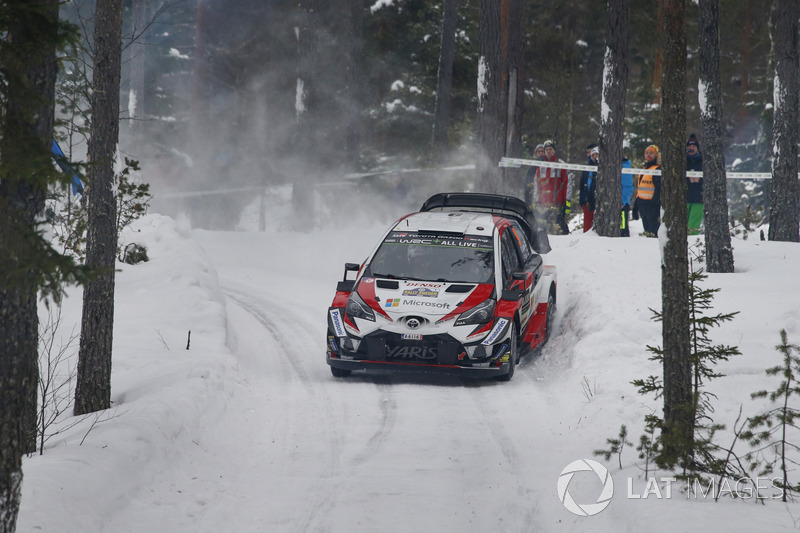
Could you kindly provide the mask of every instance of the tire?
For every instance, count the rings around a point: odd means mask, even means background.
[[[545,330],[545,341],[541,344],[546,344],[550,340],[550,336],[552,331],[556,310],[556,297],[554,292],[552,289],[549,293],[547,305],[546,325]]]
[[[504,382],[510,381],[513,377],[516,365],[519,358],[519,348],[517,328],[516,324],[512,324],[511,337],[510,336],[511,352],[509,359],[509,371],[505,374],[494,377],[496,380]]]
[[[349,377],[351,374],[351,370],[342,369],[331,366],[330,369],[333,376],[333,377],[338,378],[342,378]]]

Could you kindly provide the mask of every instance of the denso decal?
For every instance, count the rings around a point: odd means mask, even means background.
[[[436,308],[441,309],[450,309],[450,303],[435,302],[415,300],[406,300],[404,299],[402,303],[409,306],[420,306]]]
[[[406,286],[411,287],[418,287],[437,288],[441,288],[445,285],[441,283],[412,282],[406,282]]]
[[[435,360],[437,357],[437,352],[436,348],[432,347],[416,346],[412,347],[408,346],[399,346],[391,348],[387,348],[386,355],[387,358],[398,359],[414,359]]]
[[[341,337],[346,337],[346,333],[341,319],[341,311],[338,309],[332,309],[330,313],[331,320],[336,336]]]
[[[481,344],[484,345],[489,345],[495,343],[498,339],[505,328],[509,321],[508,319],[499,319],[489,334],[486,338]]]
[[[404,296],[429,297],[437,298],[440,292],[428,288],[422,287],[416,287],[418,288],[404,290],[402,294]]]

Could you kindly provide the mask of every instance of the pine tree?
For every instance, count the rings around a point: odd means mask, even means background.
[[[630,25],[630,6],[627,0],[608,1],[606,31],[606,53],[604,61],[602,97],[602,113],[600,121],[600,156],[597,177],[597,210],[594,225],[599,235],[616,237],[620,236],[621,184],[620,179],[624,130],[626,96],[628,81],[628,56]]]
[[[666,230],[666,242],[662,254],[662,303],[663,309],[662,334],[664,347],[663,358],[664,400],[664,425],[662,429],[663,450],[659,459],[662,467],[686,462],[693,456],[694,438],[691,385],[691,364],[688,332],[689,328],[688,299],[689,294],[688,273],[685,155],[686,108],[685,103],[686,81],[686,49],[685,4],[684,0],[665,0],[663,4],[663,29],[662,33],[664,60],[661,107],[663,140],[661,145],[663,157],[661,199],[663,214],[662,231]]]
[[[750,441],[751,446],[759,448],[747,455],[751,459],[768,450],[775,450],[782,478],[779,485],[783,492],[782,499],[786,503],[789,492],[800,493],[800,482],[791,485],[788,478],[791,464],[797,466],[798,462],[790,458],[790,453],[800,451],[800,446],[794,443],[789,433],[792,429],[796,430],[800,429],[797,422],[800,418],[800,410],[791,405],[792,400],[800,393],[800,346],[789,343],[786,331],[780,330],[781,343],[775,347],[783,356],[783,363],[765,370],[768,376],[782,375],[783,379],[772,393],[764,390],[752,394],[752,398],[769,398],[770,402],[779,404],[765,413],[749,418],[747,431],[742,433],[742,437]],[[773,471],[772,463],[761,463],[762,469],[759,475],[766,475]],[[751,467],[755,468],[760,462],[754,461]]]
[[[97,4],[95,15],[95,40],[91,137],[89,143],[88,227],[87,232],[86,265],[101,271],[85,288],[83,298],[83,309],[74,412],[78,415],[109,408],[111,404],[111,371],[113,338],[115,266],[117,243],[117,220],[116,205],[112,188],[114,177],[114,165],[119,137],[119,102],[121,67],[122,0],[106,0]]]
[[[706,246],[706,262],[708,271],[714,273],[733,272],[734,266],[733,252],[728,222],[727,181],[725,171],[725,156],[723,146],[723,130],[720,70],[719,31],[719,0],[700,0],[699,8],[700,16],[699,32],[700,80],[698,93],[705,149],[703,159],[703,191]]]

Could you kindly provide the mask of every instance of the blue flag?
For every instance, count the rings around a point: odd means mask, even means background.
[[[56,141],[54,138],[52,144],[52,151],[55,162],[64,173],[72,176],[72,195],[83,194],[84,188],[78,172],[70,165],[68,160]]]

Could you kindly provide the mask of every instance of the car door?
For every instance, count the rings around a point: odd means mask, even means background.
[[[519,241],[520,234],[509,224],[504,230],[501,236],[501,252],[504,286],[504,290],[522,290],[519,309],[521,326],[523,331],[530,317],[533,302],[532,301],[534,290],[533,275],[525,270],[526,262],[523,257]],[[519,274],[523,275],[521,280]]]

